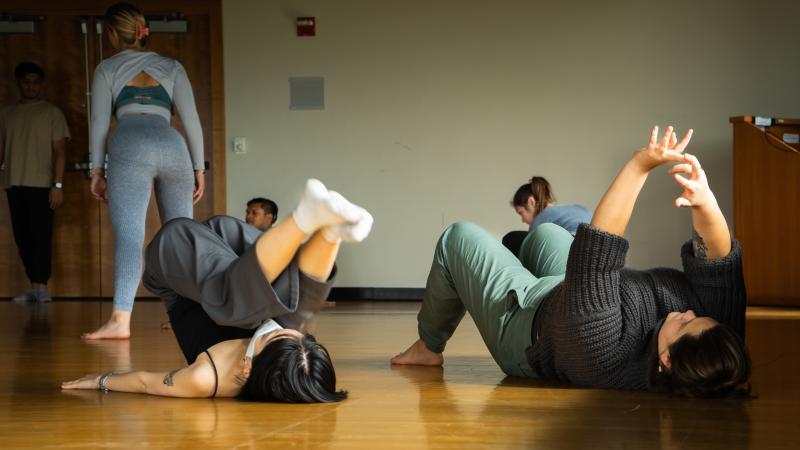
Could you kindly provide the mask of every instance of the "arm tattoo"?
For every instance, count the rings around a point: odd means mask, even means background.
[[[703,239],[693,227],[692,239],[694,254],[697,258],[705,259],[708,251],[708,248]]]
[[[169,386],[174,386],[173,379],[173,375],[181,369],[177,369],[172,371],[171,371],[166,374],[163,380],[163,384]]]

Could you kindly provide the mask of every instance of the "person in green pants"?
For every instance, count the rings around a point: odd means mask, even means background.
[[[467,311],[469,311],[494,359],[505,373],[516,376],[535,377],[525,359],[525,349],[531,345],[531,327],[534,315],[543,298],[563,280],[570,246],[573,240],[572,235],[562,227],[551,223],[541,225],[523,241],[519,260],[494,237],[477,225],[467,222],[458,222],[447,228],[437,244],[432,267],[427,283],[424,302],[418,317],[418,329],[421,342],[439,357],[434,363],[442,364],[440,359],[446,343]]]
[[[740,244],[732,238],[697,157],[683,153],[693,135],[691,130],[679,142],[671,126],[659,140],[658,127],[653,128],[649,142],[626,163],[596,208],[590,224],[580,224],[574,237],[556,224],[542,224],[525,238],[518,259],[490,234],[471,223],[459,222],[447,228],[437,244],[418,321],[419,340],[391,360],[392,364],[443,365],[443,348],[468,310],[497,365],[507,374],[587,387],[655,391],[695,397],[749,396],[750,359],[744,341],[746,294],[743,280]],[[629,243],[623,236],[639,193],[652,170],[667,163],[675,163],[669,172],[683,191],[673,205],[692,211],[693,237],[681,247],[683,270],[667,269],[635,270],[624,268]]]

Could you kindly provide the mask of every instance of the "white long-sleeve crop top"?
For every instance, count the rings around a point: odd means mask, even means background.
[[[115,101],[130,80],[143,71],[158,82],[170,97],[180,117],[187,136],[189,150],[194,170],[204,170],[204,152],[202,131],[192,89],[184,68],[178,61],[154,53],[131,50],[125,50],[101,62],[96,68],[92,85],[92,99],[91,126],[89,143],[92,168],[103,168],[111,114],[115,113],[118,119],[128,113],[143,113],[160,115],[169,122],[171,118],[171,111],[159,105],[130,103],[115,109]]]

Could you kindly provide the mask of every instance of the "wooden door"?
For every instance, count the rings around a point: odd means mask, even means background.
[[[97,34],[96,25],[111,2],[84,0],[69,2],[12,0],[3,12],[17,16],[41,17],[33,34],[0,34],[0,99],[0,104],[9,104],[18,98],[12,69],[21,61],[31,61],[41,65],[47,74],[44,98],[64,110],[73,138],[67,149],[67,166],[72,167],[88,161],[86,63],[90,78],[97,63],[115,53],[105,36]],[[205,154],[210,170],[206,177],[206,195],[194,208],[194,218],[201,219],[225,212],[224,165],[224,131],[221,54],[221,21],[219,0],[189,2],[178,0],[163,2],[145,0],[137,3],[145,14],[172,15],[177,11],[185,14],[189,30],[184,33],[151,33],[148,49],[178,60],[183,64],[191,81],[204,134]],[[89,193],[89,183],[83,171],[68,171],[65,177],[65,204],[55,214],[53,276],[50,283],[51,293],[57,297],[109,297],[113,295],[113,267],[114,241],[106,204],[95,201]],[[27,289],[28,283],[13,240],[6,201],[0,200],[0,297],[13,296]],[[145,242],[149,241],[160,225],[155,201],[152,197],[148,213]],[[180,121],[175,117],[172,124],[182,132]],[[151,295],[140,286],[137,296]],[[85,41],[83,32],[84,26],[87,32]]]

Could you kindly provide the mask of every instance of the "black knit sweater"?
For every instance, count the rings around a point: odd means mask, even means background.
[[[657,356],[657,335],[662,321],[670,312],[692,310],[699,316],[709,316],[731,327],[743,337],[744,331],[746,296],[741,267],[741,251],[738,242],[734,240],[730,254],[721,259],[709,260],[694,257],[691,242],[687,242],[682,248],[683,272],[671,269],[633,270],[623,268],[629,244],[624,238],[584,225],[580,226],[570,250],[565,280],[550,293],[538,310],[533,325],[533,344],[526,352],[531,367],[543,378],[589,387],[649,390],[648,371]]]

